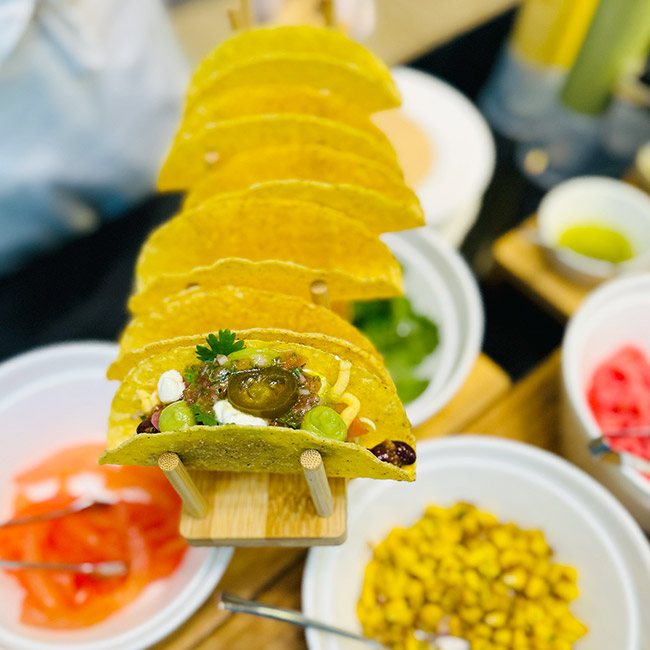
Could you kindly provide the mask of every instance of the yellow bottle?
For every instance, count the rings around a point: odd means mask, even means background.
[[[520,9],[517,15],[511,41],[512,46],[522,57],[540,65],[557,66],[567,69],[571,67],[581,46],[596,9],[599,0],[527,0]]]

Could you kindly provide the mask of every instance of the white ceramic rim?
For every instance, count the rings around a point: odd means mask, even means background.
[[[613,196],[619,196],[625,201],[636,205],[648,215],[647,226],[650,231],[650,198],[644,192],[628,183],[612,178],[600,176],[581,176],[564,181],[555,186],[545,195],[540,203],[537,216],[539,236],[543,244],[552,250],[552,254],[564,265],[594,280],[602,280],[641,268],[650,261],[650,249],[640,255],[636,255],[629,260],[615,265],[603,260],[594,259],[574,252],[569,249],[557,248],[557,243],[550,234],[548,223],[557,205],[562,203],[566,195],[581,192],[587,194],[595,189]]]
[[[437,225],[447,222],[468,202],[481,199],[493,175],[496,163],[496,149],[490,128],[481,113],[467,97],[447,83],[436,77],[412,68],[394,67],[390,71],[402,95],[402,112],[422,130],[432,147],[433,163],[428,173],[422,178],[414,189],[422,203],[427,224]],[[470,149],[458,145],[459,137]]]
[[[448,286],[457,310],[456,321],[467,330],[465,335],[461,336],[459,353],[452,371],[447,377],[444,387],[432,396],[426,391],[410,404],[407,410],[414,426],[425,422],[438,412],[447,404],[463,385],[480,355],[484,332],[484,316],[482,300],[477,282],[460,253],[449,245],[435,232],[425,227],[415,230],[409,231],[409,237],[417,238],[428,250],[427,257],[433,266],[445,265],[448,270],[448,276],[457,281],[457,286]]]
[[[59,643],[28,639],[0,629],[0,643],[17,650],[144,650],[169,635],[196,611],[213,591],[226,570],[233,552],[231,547],[207,549],[205,558],[194,575],[177,597],[150,619],[124,633],[103,640],[77,643],[62,639]],[[25,352],[0,364],[0,387],[21,373],[46,372],[48,363],[72,358],[87,366],[101,364],[105,369],[117,356],[118,344],[101,341],[86,341],[83,342],[59,343]]]
[[[522,462],[548,468],[562,473],[567,480],[578,485],[595,498],[617,523],[617,531],[621,531],[634,546],[643,560],[646,573],[650,574],[650,548],[641,530],[629,513],[605,488],[587,474],[564,459],[547,451],[522,442],[491,436],[465,434],[427,440],[418,445],[418,458],[425,460],[429,455],[435,456],[441,448],[456,448],[461,456],[468,447],[473,452],[483,450],[492,451],[511,456]],[[322,596],[323,585],[318,582],[319,565],[326,560],[326,552],[340,547],[331,549],[323,548],[310,549],[303,573],[301,593],[303,613],[308,617],[319,618],[318,598]],[[607,536],[608,545],[613,551],[612,561],[616,564],[625,590],[631,602],[638,603],[637,590],[624,558],[604,526],[600,526]],[[361,499],[361,495],[373,488],[370,481],[351,480],[348,485],[349,517],[354,515],[355,499]],[[640,648],[640,611],[643,605],[639,604],[629,613],[634,632],[630,648]],[[309,650],[329,650],[327,643],[322,643],[325,636],[309,628],[305,633]],[[597,514],[588,510],[588,515],[594,520]]]
[[[633,275],[610,281],[590,293],[570,320],[563,339],[561,364],[564,386],[572,408],[590,439],[595,439],[601,436],[601,431],[589,407],[581,389],[576,355],[581,346],[585,328],[589,328],[592,317],[613,298],[614,299],[625,291],[646,290],[650,289],[650,274]],[[620,466],[620,473],[632,482],[646,497],[650,499],[650,481],[646,480],[640,471],[628,466]]]

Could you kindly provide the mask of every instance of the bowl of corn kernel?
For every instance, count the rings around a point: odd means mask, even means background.
[[[418,444],[418,474],[415,483],[374,482],[357,478],[348,487],[349,510],[348,539],[343,546],[311,549],[303,577],[303,611],[307,615],[372,638],[395,650],[430,650],[422,640],[423,633],[440,633],[467,640],[472,650],[639,650],[650,632],[640,610],[650,597],[650,547],[634,520],[606,490],[584,473],[557,456],[522,443],[485,436],[463,435]],[[306,631],[310,650],[355,650],[363,646],[313,630]]]

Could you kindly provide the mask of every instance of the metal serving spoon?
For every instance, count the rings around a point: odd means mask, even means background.
[[[304,616],[301,612],[294,610],[272,606],[256,601],[246,599],[230,594],[221,592],[216,595],[217,603],[219,609],[240,613],[245,613],[276,620],[307,628],[312,628],[358,641],[378,650],[391,650],[388,647],[374,640]],[[469,650],[469,643],[461,638],[443,635],[424,633],[418,631],[417,636],[419,640],[434,644],[431,649],[442,650]]]
[[[87,562],[81,563],[50,563],[19,561],[0,559],[0,567],[12,570],[31,569],[42,570],[63,571],[103,577],[119,577],[125,575],[129,571],[126,563],[119,561],[110,561],[94,563]]]

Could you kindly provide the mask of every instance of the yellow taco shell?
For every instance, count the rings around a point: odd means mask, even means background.
[[[367,77],[375,80],[386,87],[386,92],[399,105],[399,93],[391,77],[389,69],[384,63],[365,48],[336,30],[306,25],[287,25],[272,27],[258,27],[240,32],[223,42],[204,58],[194,73],[190,82],[188,94],[190,98],[211,80],[217,74],[225,69],[242,64],[250,59],[271,54],[324,56],[357,67]]]
[[[359,156],[378,161],[394,169],[394,174],[401,174],[393,148],[387,138],[379,131],[380,136],[332,120],[310,115],[287,113],[271,115],[251,115],[207,123],[200,130],[191,132],[180,131],[176,136],[159,174],[158,189],[165,191],[186,189],[211,170],[216,163],[244,150],[287,144],[297,145],[303,143],[324,144],[334,149],[353,151]]]
[[[238,153],[215,165],[214,170],[204,176],[189,190],[183,205],[184,209],[198,206],[219,195],[247,191],[250,198],[291,198],[311,201],[337,210],[364,223],[375,234],[424,226],[424,215],[416,195],[385,166],[358,156],[319,145],[262,148]]]
[[[162,272],[131,296],[128,302],[129,311],[133,314],[138,314],[149,309],[169,296],[186,289],[199,287],[206,290],[220,287],[231,283],[240,286],[261,289],[272,287],[275,291],[311,300],[311,285],[316,281],[325,281],[328,287],[329,296],[333,303],[380,298],[388,298],[402,295],[401,279],[397,278],[390,279],[359,277],[349,272],[332,269],[317,269],[286,261],[270,260],[254,262],[245,259],[227,258],[218,261],[209,266],[196,267],[187,273],[179,274],[171,274]]]
[[[409,204],[388,199],[377,192],[346,184],[329,184],[312,181],[292,180],[283,180],[258,183],[246,189],[233,192],[215,193],[212,197],[197,205],[208,208],[211,201],[245,198],[262,200],[288,199],[309,202],[337,211],[352,219],[361,223],[371,232],[377,236],[383,233],[415,228],[424,226],[424,218],[419,204]]]
[[[331,93],[324,93],[316,89],[305,86],[263,85],[235,87],[221,94],[206,96],[184,116],[179,131],[187,133],[198,131],[210,122],[231,119],[244,116],[282,114],[287,113],[312,115],[342,123],[367,132],[379,139],[383,139],[382,131],[373,123],[368,114],[361,111],[352,103]]]
[[[274,328],[239,329],[237,334],[241,337],[269,341],[281,341],[287,343],[296,343],[315,348],[349,361],[354,364],[367,370],[382,380],[386,384],[394,388],[394,384],[381,357],[356,346],[345,340],[324,334],[316,333],[297,332]],[[169,350],[190,345],[197,340],[196,333],[152,342],[142,347],[126,351],[120,354],[115,362],[108,368],[107,378],[122,380],[131,369],[144,359]],[[201,333],[198,338],[203,339],[211,332],[207,331]]]
[[[177,292],[193,284],[201,285],[196,276],[215,273],[215,267],[224,262],[219,284],[233,284],[257,288],[272,287],[280,292],[299,276],[308,280],[325,279],[328,283],[331,299],[349,299],[350,295],[362,293],[360,289],[365,282],[368,295],[355,297],[387,297],[401,292],[401,271],[399,265],[386,246],[361,224],[338,212],[313,203],[288,200],[251,200],[212,201],[210,205],[182,213],[161,226],[150,235],[142,247],[136,266],[136,294],[144,293],[154,282],[161,286],[171,289],[166,295]],[[265,265],[256,284],[240,281],[241,267],[232,258]],[[349,277],[358,278],[358,290],[339,291]],[[296,269],[280,278],[287,264],[295,264],[305,269],[313,269],[311,274]],[[309,285],[304,290],[293,289],[285,292],[306,297]],[[264,271],[273,271],[274,261],[276,273],[264,277]],[[148,307],[155,302],[150,293]],[[140,309],[148,303],[139,300]]]
[[[379,353],[369,340],[355,327],[330,310],[294,296],[244,287],[225,286],[209,290],[195,288],[170,296],[131,320],[120,337],[120,355],[108,370],[108,379],[121,379],[133,365],[163,344],[167,347],[172,346],[171,339],[208,333],[218,329],[231,328],[238,331],[263,328],[267,329],[288,330],[297,334],[322,334],[344,342],[376,359],[379,366],[383,367]]]
[[[347,185],[374,191],[394,201],[418,205],[418,200],[412,190],[405,185],[401,173],[379,161],[370,159],[348,151],[344,151],[320,144],[307,143],[291,144],[284,143],[278,146],[261,147],[235,153],[225,160],[217,162],[209,173],[204,176],[193,186],[186,196],[184,207],[193,207],[203,202],[216,193],[242,190],[257,184],[272,181],[304,180],[337,185]]]

